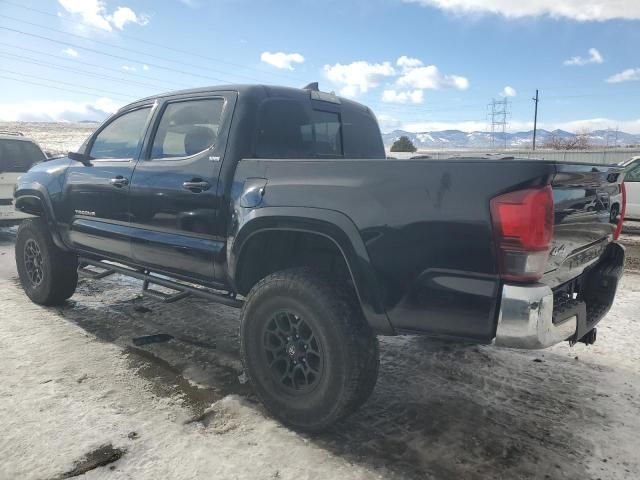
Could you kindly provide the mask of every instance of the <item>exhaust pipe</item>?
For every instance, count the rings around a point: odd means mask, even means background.
[[[594,328],[588,332],[581,338],[577,341],[588,345],[592,345],[596,342],[597,336],[597,330],[598,329]]]

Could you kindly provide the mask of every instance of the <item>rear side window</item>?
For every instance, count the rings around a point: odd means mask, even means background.
[[[100,131],[95,138],[89,155],[96,159],[133,159],[136,155],[141,144],[144,131],[151,108],[147,107],[126,113],[116,118]]]
[[[224,103],[222,98],[181,101],[169,104],[164,111],[155,135],[150,158],[154,160],[192,156],[207,149],[216,143],[220,127]]]
[[[46,158],[40,149],[36,145],[29,141],[9,140],[0,140],[0,172],[11,172],[22,173],[27,171],[36,163],[46,160]]]
[[[256,156],[264,158],[334,158],[343,157],[342,127],[339,113],[307,108],[302,102],[286,99],[268,99],[261,105],[258,118],[258,130],[256,146]]]
[[[386,156],[379,127],[376,119],[368,109],[359,105],[343,105],[342,114],[344,141],[344,154],[346,158],[375,158],[384,159]]]

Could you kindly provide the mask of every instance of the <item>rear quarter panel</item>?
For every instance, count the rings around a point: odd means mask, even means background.
[[[391,323],[397,330],[466,338],[476,341],[491,341],[495,332],[496,305],[500,284],[496,269],[489,209],[489,198],[519,186],[523,187],[547,183],[555,171],[553,166],[543,162],[460,160],[435,161],[431,160],[268,160],[252,159],[239,162],[235,182],[239,184],[249,177],[266,177],[267,183],[261,208],[275,206],[320,208],[342,212],[354,223],[365,245],[382,301]]]

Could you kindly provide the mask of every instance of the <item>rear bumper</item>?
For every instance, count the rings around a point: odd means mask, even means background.
[[[572,316],[557,324],[553,323],[554,294],[548,286],[542,285],[523,286],[509,285],[504,285],[503,289],[495,343],[496,345],[514,348],[529,349],[541,349],[569,339],[577,333],[577,316]]]
[[[611,243],[598,263],[590,270],[573,281],[570,290],[559,287],[553,291],[546,285],[508,285],[503,286],[495,343],[500,346],[525,349],[542,349],[566,340],[577,341],[589,332],[606,314],[612,305],[619,279],[622,275],[624,260],[624,248],[616,243]],[[578,299],[572,299],[565,291],[576,291]]]

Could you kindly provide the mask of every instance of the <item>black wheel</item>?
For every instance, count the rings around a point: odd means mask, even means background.
[[[40,218],[24,220],[18,229],[15,247],[15,255],[17,268],[20,280],[26,294],[33,302],[44,305],[58,305],[74,294],[77,284],[77,257],[56,247],[52,240],[45,221]]]
[[[378,341],[364,320],[357,305],[340,294],[327,280],[307,269],[292,269],[273,274],[260,281],[248,294],[241,316],[241,353],[246,372],[257,394],[269,412],[286,425],[302,431],[321,431],[354,411],[369,397],[375,385],[378,369]]]

